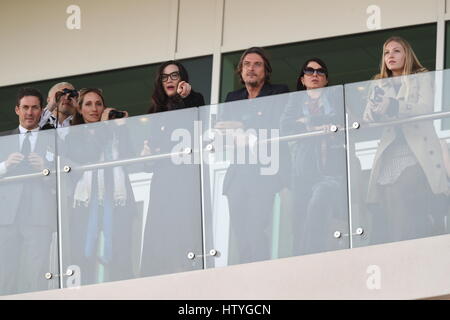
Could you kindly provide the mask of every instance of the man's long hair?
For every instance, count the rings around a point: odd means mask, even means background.
[[[272,68],[266,52],[262,48],[258,47],[252,47],[248,49],[244,51],[244,52],[241,56],[238,64],[236,69],[236,73],[239,77],[241,81],[242,84],[246,84],[245,83],[242,77],[243,62],[246,56],[247,55],[252,53],[257,54],[262,58],[264,62],[265,74],[265,83],[269,83],[271,74],[272,72]]]

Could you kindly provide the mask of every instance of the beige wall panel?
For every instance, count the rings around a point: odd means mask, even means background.
[[[442,0],[440,1],[445,1],[445,10],[444,17],[446,20],[450,20],[450,0]]]
[[[162,61],[174,50],[174,39],[161,30],[170,30],[176,22],[170,19],[175,1],[167,0],[94,0],[41,0],[37,1],[25,0],[0,0],[0,41],[1,45],[0,74],[0,85],[5,85],[93,72]],[[66,11],[71,4],[77,4],[81,10],[81,30],[69,30],[66,26],[66,21],[70,15]]]
[[[367,21],[370,15],[366,12],[369,5],[377,5],[381,10],[381,29],[433,22],[437,20],[437,4],[439,0],[352,0],[333,1],[329,0],[316,0],[312,2],[308,0],[225,0],[223,47],[221,51],[232,51],[254,46],[263,46],[308,40],[370,31],[367,26]]]
[[[271,300],[284,299],[288,300],[319,299],[350,299],[354,300],[369,299],[419,299],[435,297],[448,298],[450,291],[450,278],[447,273],[450,268],[450,235],[433,237],[316,254],[202,270],[85,286],[78,288],[55,290],[7,296],[0,296],[0,299],[54,299],[58,300],[79,299],[126,299],[217,300]],[[371,310],[367,309],[359,315],[369,314]],[[211,319],[220,318],[220,312],[217,317]]]
[[[177,49],[176,56],[178,58],[190,57],[208,54],[212,54],[216,38],[221,36],[217,33],[216,22],[220,19],[217,16],[217,10],[216,6],[221,4],[222,1],[212,0],[180,0]]]

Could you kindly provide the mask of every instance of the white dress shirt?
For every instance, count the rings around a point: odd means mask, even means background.
[[[39,124],[39,127],[43,127],[46,123],[48,123],[52,124],[55,128],[68,127],[70,126],[70,121],[72,120],[73,116],[71,115],[66,118],[62,123],[57,124],[56,117],[46,108],[44,108]]]
[[[30,137],[29,137],[31,148],[31,152],[34,152],[35,147],[37,139],[38,134],[36,133],[39,131],[39,127],[35,128],[36,129],[28,130],[26,129],[20,125],[19,126],[19,134],[20,132],[19,139],[19,150],[23,149],[22,148],[23,142],[25,140],[27,132],[30,132]]]

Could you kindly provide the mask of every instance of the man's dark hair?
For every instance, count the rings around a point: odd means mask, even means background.
[[[17,96],[16,102],[16,106],[18,106],[20,105],[20,101],[23,97],[28,96],[33,96],[38,98],[39,99],[40,107],[43,108],[44,103],[44,99],[40,91],[37,89],[29,87],[25,87],[27,88],[21,88],[18,93]]]
[[[240,79],[242,84],[244,84],[244,82],[242,76],[243,63],[244,59],[247,55],[252,53],[257,54],[262,58],[264,62],[265,72],[265,81],[267,84],[270,80],[270,76],[272,72],[272,68],[266,52],[260,47],[252,47],[244,51],[240,58],[236,71]]]

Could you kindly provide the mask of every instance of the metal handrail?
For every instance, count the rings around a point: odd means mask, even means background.
[[[70,170],[87,170],[103,168],[120,165],[126,165],[138,163],[146,161],[157,160],[168,158],[175,156],[192,153],[192,150],[190,148],[186,148],[184,152],[179,152],[160,154],[156,155],[144,156],[136,158],[131,158],[127,159],[110,161],[87,165],[84,165],[73,168]]]
[[[128,165],[148,161],[164,159],[185,154],[189,154],[193,152],[193,150],[187,147],[184,151],[180,152],[153,155],[124,159],[79,166],[69,169],[72,170],[78,171],[98,169],[122,165]],[[369,123],[365,122],[365,128],[377,128],[429,120],[433,120],[446,117],[450,117],[450,111],[414,116],[401,119],[375,123]],[[271,143],[277,141],[282,142],[326,135],[333,134],[339,131],[350,129],[356,130],[358,129],[352,127],[348,128],[344,126],[342,127],[336,126],[336,132],[331,132],[328,130],[320,130],[297,134],[274,138],[266,139],[259,141],[258,144]],[[33,173],[0,178],[0,183],[12,182],[27,179],[42,177],[43,173],[41,172],[35,172]],[[48,170],[49,174],[55,174],[57,170]],[[236,146],[224,146],[227,148],[233,148]],[[196,149],[194,152],[198,152]]]
[[[155,155],[152,155],[126,159],[103,162],[93,164],[77,166],[77,167],[70,168],[70,171],[81,171],[88,170],[105,168],[110,167],[121,165],[126,165],[138,163],[146,161],[157,160],[168,158],[175,156],[192,153],[192,150],[190,148],[186,148],[183,152],[168,153]],[[36,178],[44,176],[43,171],[20,175],[15,176],[11,176],[0,178],[0,183],[4,183],[18,181],[26,179]],[[49,171],[47,175],[56,173],[56,170],[45,169]]]
[[[26,174],[14,176],[10,176],[6,177],[0,179],[0,183],[4,183],[17,181],[19,180],[35,178],[42,177],[44,173],[40,172],[36,172],[34,173]],[[52,171],[50,171],[50,173],[54,173],[56,171],[54,170]]]
[[[440,112],[422,115],[413,116],[404,118],[402,119],[386,121],[374,123],[369,123],[365,122],[366,125],[367,123],[369,128],[374,128],[383,127],[414,122],[429,120],[433,120],[441,118],[450,117],[450,111],[445,111],[447,112]]]
[[[392,120],[374,123],[363,122],[366,128],[376,128],[385,127],[402,124],[429,120],[433,120],[448,117],[450,117],[450,110],[445,112],[438,112],[430,114],[414,116],[408,117],[401,119]],[[327,130],[319,130],[305,133],[298,134],[269,139],[259,142],[263,143],[275,141],[287,141],[299,139],[325,135],[334,133]],[[354,130],[358,130],[358,128],[342,126],[344,127],[337,126],[339,132],[347,129]]]

